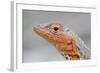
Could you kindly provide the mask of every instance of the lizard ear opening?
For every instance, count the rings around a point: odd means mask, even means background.
[[[67,40],[67,45],[72,45],[72,41],[70,39],[68,42]]]

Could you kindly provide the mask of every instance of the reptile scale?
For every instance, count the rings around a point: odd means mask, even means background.
[[[86,59],[90,59],[90,54],[89,50],[82,40],[77,36],[70,30],[68,28],[65,32],[63,25],[59,23],[55,22],[53,23],[52,23],[46,26],[40,25],[39,25],[35,27],[33,27],[33,31],[34,31],[40,36],[45,39],[52,44],[53,44],[63,57],[67,60],[75,60]]]

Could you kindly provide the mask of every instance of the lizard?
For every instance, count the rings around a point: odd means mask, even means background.
[[[39,25],[35,27],[33,27],[33,31],[38,34],[38,35],[46,40],[55,46],[57,49],[66,60],[80,60],[81,59],[81,55],[83,55],[82,51],[81,53],[80,51],[80,47],[77,46],[77,42],[75,37],[70,34],[65,32],[64,29],[63,25],[59,23],[55,22],[54,22],[50,24],[45,26],[41,25]]]

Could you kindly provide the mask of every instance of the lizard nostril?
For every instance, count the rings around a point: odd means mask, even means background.
[[[54,27],[54,29],[56,32],[59,28],[58,27]]]

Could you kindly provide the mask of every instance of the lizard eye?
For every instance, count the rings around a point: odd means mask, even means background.
[[[54,29],[56,32],[59,28],[58,27],[54,27]]]

